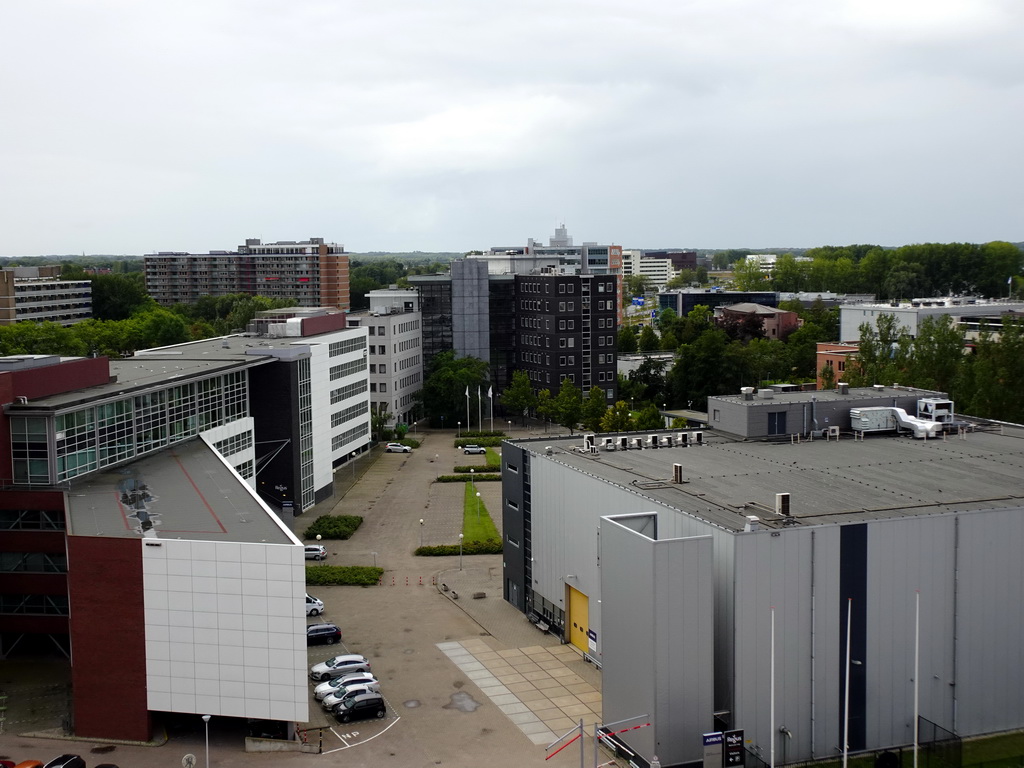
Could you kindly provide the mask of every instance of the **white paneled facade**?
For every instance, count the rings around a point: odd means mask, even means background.
[[[254,420],[249,416],[203,432],[200,435],[209,445],[219,452],[226,461],[245,481],[251,487],[255,488],[255,465]]]
[[[308,719],[304,601],[305,570],[302,545],[148,539],[140,542],[143,552],[148,708],[153,710],[303,722]]]

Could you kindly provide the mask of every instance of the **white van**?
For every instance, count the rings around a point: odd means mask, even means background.
[[[318,616],[324,611],[324,604],[321,600],[307,594],[306,593],[305,600],[306,616]]]

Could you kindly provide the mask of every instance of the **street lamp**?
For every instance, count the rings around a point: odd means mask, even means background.
[[[461,436],[461,421],[457,421],[457,438]]]
[[[511,433],[512,425],[512,421],[510,420],[508,420],[509,435]]]
[[[205,729],[205,740],[206,762],[206,768],[209,768],[209,722],[212,716],[207,714],[202,716],[202,720],[204,721]]]
[[[476,495],[477,503],[477,514],[478,520],[480,517],[480,500],[481,494],[478,490],[475,495]]]
[[[460,532],[459,537],[459,570],[462,571],[463,557],[463,544],[464,534]]]
[[[373,567],[376,568],[377,566],[377,557],[378,553],[374,551],[375,552],[371,552],[371,554],[373,558]]]
[[[354,462],[357,454],[354,450],[350,455],[350,460],[352,467],[352,479],[354,484],[355,478],[355,466]]]
[[[419,521],[420,529],[420,547],[424,546],[423,545],[423,533],[424,519],[420,517]]]

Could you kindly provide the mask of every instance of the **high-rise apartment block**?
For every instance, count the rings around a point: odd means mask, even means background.
[[[206,254],[163,252],[145,255],[146,290],[158,303],[167,306],[179,303],[193,303],[203,296],[220,296],[235,293],[242,293],[292,301],[296,306],[325,307],[347,310],[350,306],[349,289],[349,261],[342,245],[325,242],[323,238],[311,238],[305,241],[285,241],[264,244],[258,239],[249,239],[234,251],[212,251]]]
[[[87,280],[66,280],[60,278],[61,266],[53,265],[33,267],[16,267],[0,270],[0,325],[9,325],[22,321],[51,321],[67,326],[92,317],[92,303],[91,282]]]

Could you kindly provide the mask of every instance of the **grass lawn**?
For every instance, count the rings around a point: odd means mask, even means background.
[[[474,483],[465,483],[463,533],[466,541],[485,541],[489,539],[500,540],[500,536],[487,510],[482,498],[478,500],[476,496],[477,490]]]
[[[489,466],[501,466],[501,458],[497,451],[492,448],[489,447],[485,448],[486,464]]]

